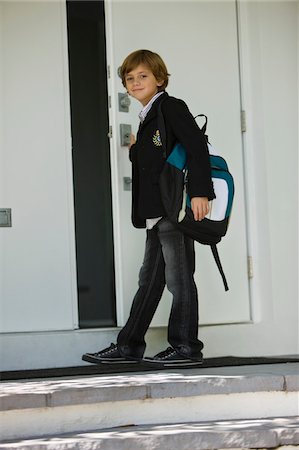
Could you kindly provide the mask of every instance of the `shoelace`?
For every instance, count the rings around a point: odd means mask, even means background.
[[[102,355],[101,356],[107,355],[115,351],[117,346],[115,344],[111,343],[110,347],[105,351],[100,351],[96,354],[98,355]]]
[[[161,359],[166,359],[167,357],[177,353],[176,350],[171,347],[169,347],[164,351],[162,352],[157,355],[156,354],[156,358]]]

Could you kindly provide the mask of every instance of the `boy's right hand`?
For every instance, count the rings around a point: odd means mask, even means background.
[[[207,197],[193,197],[191,200],[191,208],[194,216],[194,220],[196,221],[200,221],[204,219],[205,217],[209,212],[209,201]]]

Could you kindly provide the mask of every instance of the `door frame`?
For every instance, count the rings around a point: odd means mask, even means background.
[[[246,222],[247,247],[248,251],[248,270],[252,272],[249,278],[249,291],[252,323],[260,322],[264,317],[273,318],[273,304],[271,300],[272,294],[270,283],[271,277],[269,271],[265,271],[262,264],[260,263],[261,243],[258,239],[260,226],[259,219],[261,211],[257,209],[259,190],[255,182],[256,163],[254,139],[253,133],[254,125],[254,118],[252,115],[252,100],[253,94],[252,90],[250,56],[250,41],[249,14],[247,4],[241,0],[235,0],[236,6],[238,34],[238,41],[240,80],[240,95],[241,109],[245,114],[246,131],[242,133],[242,139],[243,155],[245,204]],[[270,255],[270,243],[268,234],[266,231],[263,235],[263,250],[267,256],[267,260],[271,262]],[[264,192],[266,192],[266,180],[260,176]],[[263,279],[266,275],[270,282],[266,284]],[[261,287],[267,284],[268,288],[261,291]]]

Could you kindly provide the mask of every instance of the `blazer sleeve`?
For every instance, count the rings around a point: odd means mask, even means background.
[[[190,198],[197,197],[207,197],[211,201],[215,196],[211,174],[210,159],[207,144],[203,134],[189,110],[186,104],[181,100],[170,97],[163,103],[162,110],[165,119],[166,127],[170,127],[176,141],[183,145],[187,153],[188,179],[188,191]]]

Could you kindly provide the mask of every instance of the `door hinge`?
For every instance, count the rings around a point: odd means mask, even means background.
[[[246,112],[247,111],[243,110],[241,112],[241,132],[243,133],[247,131],[246,120]]]
[[[107,133],[108,138],[112,138],[113,137],[112,126],[109,126],[109,130],[108,135]]]
[[[109,94],[108,99],[108,107],[111,108],[111,97]]]
[[[107,68],[107,76],[109,80],[111,76],[111,74],[110,65],[108,65]]]
[[[253,260],[252,256],[248,256],[247,258],[248,270],[248,277],[249,279],[253,278]]]

